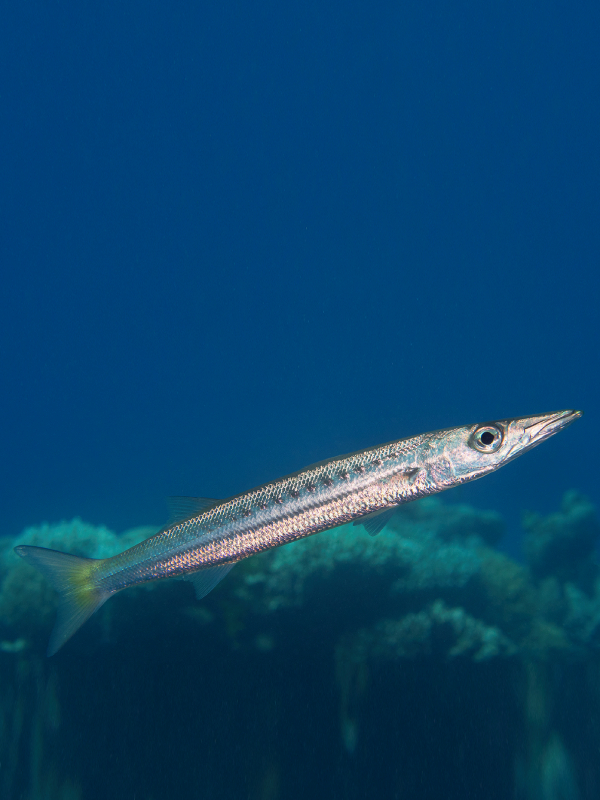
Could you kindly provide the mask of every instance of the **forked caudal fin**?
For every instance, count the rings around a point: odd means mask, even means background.
[[[56,623],[52,632],[47,652],[48,657],[54,655],[60,648],[75,632],[110,596],[110,592],[102,592],[94,584],[92,575],[94,566],[98,564],[98,559],[85,558],[42,547],[21,545],[14,548],[16,553],[41,572],[59,593],[59,600]]]

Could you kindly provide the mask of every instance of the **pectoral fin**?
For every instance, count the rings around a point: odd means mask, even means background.
[[[370,536],[377,536],[388,523],[395,512],[397,508],[392,508],[390,509],[385,509],[368,514],[354,521],[353,525],[363,525]]]

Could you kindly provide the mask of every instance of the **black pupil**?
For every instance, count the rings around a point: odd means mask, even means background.
[[[484,431],[481,435],[480,437],[480,441],[485,445],[491,445],[494,441],[495,437],[492,432],[488,431]]]

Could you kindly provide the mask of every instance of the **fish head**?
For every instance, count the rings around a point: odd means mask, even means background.
[[[435,477],[448,485],[454,485],[481,477],[497,469],[541,443],[582,416],[582,411],[565,410],[546,414],[501,420],[446,430],[442,448],[444,457],[438,460],[438,468],[442,474],[438,473]]]

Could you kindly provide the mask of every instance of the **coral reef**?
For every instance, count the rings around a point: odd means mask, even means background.
[[[338,741],[348,759],[360,759],[373,728],[368,716],[373,703],[384,695],[397,725],[405,724],[395,709],[412,674],[415,697],[411,720],[428,704],[430,722],[463,691],[460,713],[472,713],[478,731],[485,722],[470,694],[499,703],[490,730],[505,724],[503,737],[512,742],[513,794],[521,800],[595,797],[596,791],[580,792],[582,757],[563,718],[572,719],[574,703],[567,700],[560,712],[564,675],[584,675],[575,685],[582,698],[600,711],[597,675],[600,661],[600,572],[595,553],[600,528],[592,504],[575,491],[566,494],[559,512],[543,517],[529,514],[525,520],[527,564],[517,563],[494,548],[504,532],[501,515],[431,498],[401,507],[378,537],[369,537],[361,526],[345,526],[242,561],[200,605],[185,582],[167,582],[161,591],[138,589],[124,592],[102,608],[86,642],[96,642],[93,656],[85,650],[85,637],[75,637],[57,661],[42,656],[53,620],[55,595],[44,579],[11,551],[14,544],[35,544],[91,557],[107,557],[153,534],[155,528],[140,528],[121,535],[77,520],[29,528],[15,540],[0,538],[0,747],[3,752],[0,795],[59,800],[83,797],[93,780],[83,767],[62,764],[57,754],[77,745],[79,733],[72,720],[83,702],[82,719],[94,714],[97,725],[107,721],[95,709],[96,680],[105,678],[104,697],[122,688],[121,704],[148,686],[145,702],[134,701],[120,723],[159,703],[168,673],[168,707],[181,700],[179,716],[187,710],[190,694],[207,704],[220,692],[194,694],[200,669],[202,686],[223,684],[222,697],[238,691],[235,701],[215,708],[214,719],[220,720],[225,708],[247,708],[252,727],[264,725],[256,741],[273,736],[272,752],[259,761],[248,745],[247,764],[258,764],[256,784],[265,795],[282,796],[287,776],[278,758],[280,744],[274,731],[281,704],[298,694],[297,716],[306,705],[312,737],[323,685],[337,693]],[[596,748],[586,755],[588,774],[596,775]],[[114,730],[112,719],[97,741],[110,741]],[[439,734],[448,749],[447,733],[451,710]],[[104,668],[84,675],[97,658]],[[210,651],[221,655],[211,673]],[[494,753],[501,739],[488,732]],[[312,696],[309,689],[310,670],[316,671]],[[247,683],[255,679],[255,706]],[[126,672],[124,649],[132,662],[131,673]],[[160,631],[160,648],[154,648],[157,627]],[[180,728],[178,716],[170,735]],[[400,739],[410,741],[406,727]],[[145,680],[138,680],[141,663]]]
[[[463,608],[449,608],[442,600],[438,600],[419,612],[410,613],[399,619],[380,621],[370,628],[361,630],[347,639],[344,648],[345,657],[360,663],[371,657],[389,659],[438,656],[451,657],[470,657],[476,662],[499,656],[510,656],[516,654],[517,648],[498,628],[486,625],[465,612]]]
[[[442,641],[447,655],[468,654],[476,660],[523,651],[537,654],[570,652],[600,643],[600,574],[593,555],[600,528],[593,505],[577,492],[566,493],[560,512],[544,517],[528,515],[525,521],[527,566],[515,562],[490,546],[501,538],[504,523],[498,513],[477,510],[465,505],[446,505],[438,498],[430,498],[401,507],[378,537],[367,536],[362,526],[348,525],[262,554],[241,563],[219,590],[219,614],[215,615],[215,601],[185,611],[189,620],[219,619],[228,635],[238,643],[247,628],[255,642],[264,640],[259,620],[266,615],[327,603],[327,615],[335,615],[341,630],[346,630],[356,610],[357,647],[365,658],[395,653],[398,657],[439,654]],[[54,593],[41,575],[16,556],[11,548],[18,544],[34,544],[96,558],[107,557],[153,534],[154,528],[139,528],[121,535],[77,520],[28,528],[16,540],[0,539],[0,633],[4,652],[23,646],[49,629],[54,608]]]
[[[431,642],[439,640],[439,630],[454,631],[447,641],[446,654],[469,653],[476,659],[516,653],[569,655],[600,642],[600,575],[592,547],[599,533],[593,505],[575,491],[566,494],[561,512],[547,517],[527,517],[528,554],[533,553],[533,567],[517,563],[488,545],[502,535],[502,519],[494,512],[480,512],[467,506],[450,506],[433,497],[401,508],[378,538],[367,537],[359,526],[345,526],[252,559],[235,591],[238,598],[260,613],[308,606],[326,593],[338,595],[336,601],[343,610],[360,603],[362,612],[372,618],[368,635],[363,631],[359,638],[362,657],[378,656],[395,652],[397,656],[431,655],[440,652]],[[572,539],[577,543],[570,564],[578,569],[565,569],[565,560],[557,556]],[[539,532],[542,542],[536,547],[530,542]],[[540,574],[539,563],[546,565]]]
[[[326,601],[344,629],[349,622],[347,610],[358,605],[361,625],[354,642],[364,658],[395,654],[399,657],[439,653],[441,642],[447,655],[470,654],[475,660],[522,651],[538,654],[568,652],[595,645],[600,639],[600,576],[593,555],[600,528],[593,506],[577,492],[566,493],[560,512],[544,517],[527,515],[525,549],[530,568],[512,561],[489,545],[502,536],[503,520],[496,512],[483,512],[464,505],[448,505],[433,497],[400,508],[380,536],[370,538],[360,526],[346,526],[277,549],[241,563],[224,586],[219,618],[232,638],[238,639],[246,628],[253,631],[254,641],[263,641],[250,620],[280,611],[298,609]],[[96,527],[78,520],[28,528],[15,541],[0,539],[0,622],[4,653],[22,646],[49,628],[54,610],[54,593],[38,572],[14,555],[13,545],[34,544],[96,558],[107,557],[153,534],[154,528],[139,528],[119,536],[104,527]],[[215,619],[210,602],[204,614]],[[188,609],[189,619],[199,616]]]
[[[572,490],[564,495],[560,511],[544,517],[531,513],[526,515],[523,521],[525,531],[524,548],[528,563],[535,577],[542,578],[553,575],[562,579],[582,582],[589,579],[594,570],[590,570],[590,559],[600,538],[600,524],[593,504],[579,492]]]

